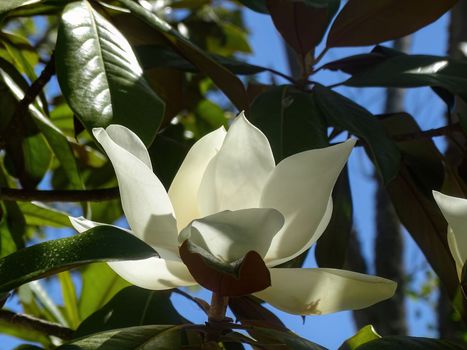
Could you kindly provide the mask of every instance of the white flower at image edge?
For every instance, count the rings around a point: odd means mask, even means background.
[[[220,128],[208,134],[195,143],[186,156],[167,193],[162,184],[153,172],[149,155],[142,141],[131,130],[119,125],[111,125],[105,129],[96,127],[92,132],[107,154],[114,167],[119,185],[123,209],[133,234],[154,248],[161,256],[140,260],[107,263],[115,272],[134,285],[153,290],[160,290],[197,284],[180,258],[178,250],[184,238],[189,238],[222,261],[231,262],[243,257],[247,252],[254,250],[262,257],[270,271],[271,287],[253,294],[279,309],[294,314],[325,314],[342,310],[364,308],[394,295],[396,283],[386,279],[343,270],[323,268],[273,268],[296,257],[308,249],[321,235],[329,222],[332,211],[331,193],[336,180],[356,141],[350,140],[330,147],[302,152],[286,158],[276,165],[267,137],[246,119],[242,112],[233,122],[228,131]],[[71,218],[74,227],[81,232],[100,224],[81,218]]]
[[[446,195],[436,191],[433,191],[433,195],[448,224],[447,239],[450,251],[454,259],[459,279],[461,281],[463,265],[467,260],[467,199],[459,198]]]

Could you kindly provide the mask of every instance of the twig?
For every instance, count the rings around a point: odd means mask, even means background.
[[[313,65],[315,65],[320,62],[323,57],[325,56],[329,49],[329,48],[326,47],[316,58],[313,62]]]
[[[15,313],[11,311],[7,310],[0,310],[0,319],[10,324],[18,325],[19,326],[42,333],[48,336],[50,335],[55,336],[62,339],[68,340],[72,338],[74,331],[71,329],[66,327],[27,315]]]
[[[39,76],[30,86],[25,93],[24,97],[20,100],[13,116],[12,121],[16,120],[19,116],[21,118],[26,113],[28,109],[30,104],[34,102],[34,101],[41,92],[46,84],[50,81],[51,77],[55,74],[55,53],[53,52],[49,60]]]
[[[207,315],[209,311],[209,304],[203,300],[202,300],[198,298],[194,297],[187,293],[182,290],[178,289],[174,289],[173,292],[180,295],[193,302]]]
[[[283,78],[293,84],[297,83],[295,82],[297,81],[293,78],[281,72],[274,69],[265,67],[261,67],[262,68],[266,71],[267,71]],[[257,66],[259,67],[261,66]]]
[[[61,202],[74,202],[93,201],[95,202],[115,199],[119,197],[119,191],[118,187],[105,189],[83,190],[28,190],[24,189],[2,188],[0,186],[0,200],[21,201]]]
[[[462,128],[461,128],[460,124],[456,123],[456,124],[449,125],[434,129],[431,129],[423,131],[392,136],[392,139],[396,141],[407,141],[421,139],[431,138],[435,137],[444,136],[453,132],[462,132]]]

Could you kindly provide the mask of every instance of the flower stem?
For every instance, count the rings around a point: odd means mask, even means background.
[[[211,300],[211,303],[208,315],[208,321],[211,322],[220,322],[224,321],[228,303],[228,297],[225,297],[213,292]]]

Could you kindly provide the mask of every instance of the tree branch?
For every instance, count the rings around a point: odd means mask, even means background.
[[[27,329],[36,331],[44,334],[48,336],[55,336],[59,338],[67,340],[72,338],[74,332],[72,329],[53,323],[27,315],[23,314],[18,314],[8,310],[0,310],[0,319],[10,324],[19,326]]]
[[[34,101],[41,92],[46,84],[50,81],[51,77],[55,74],[55,53],[53,52],[49,60],[42,71],[38,78],[34,81],[25,93],[24,97],[20,100],[13,116],[12,121],[26,114],[30,104],[34,102]]]
[[[117,187],[113,188],[88,190],[28,190],[24,189],[2,188],[0,186],[0,200],[21,201],[61,202],[77,202],[92,201],[97,202],[115,199],[119,197],[119,190]]]

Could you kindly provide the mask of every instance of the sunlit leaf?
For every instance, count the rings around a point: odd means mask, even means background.
[[[97,261],[111,261],[140,259],[158,255],[153,249],[142,241],[124,231],[111,226],[98,226],[83,233],[71,237],[44,242],[18,251],[0,259],[0,291],[6,292],[27,282],[47,276],[64,270],[68,270],[82,264]]]
[[[162,119],[164,108],[164,103],[149,86],[143,76],[143,72],[128,42],[118,30],[92,7],[86,0],[72,3],[66,6],[62,15],[58,33],[56,53],[56,70],[61,89],[71,107],[87,128],[104,127],[112,123],[124,125],[135,131],[146,144],[151,144]]]

